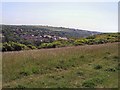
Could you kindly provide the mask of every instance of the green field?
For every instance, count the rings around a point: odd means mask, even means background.
[[[120,58],[118,55],[118,44],[120,44],[120,43],[115,42],[117,43],[110,43],[104,44],[94,45],[76,46],[59,48],[47,49],[33,50],[8,52],[3,52],[3,60],[2,58],[3,66],[3,88],[54,88],[82,88],[86,87],[91,88],[117,88],[118,86],[118,70],[119,72],[118,64],[120,67],[120,63],[117,62]]]

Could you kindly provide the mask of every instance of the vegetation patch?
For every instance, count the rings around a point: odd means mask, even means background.
[[[30,40],[26,41],[26,40],[21,41],[17,40],[15,42],[15,38],[13,38],[8,41],[7,39],[9,39],[6,34],[5,41],[3,43],[2,47],[2,51],[18,51],[22,50],[35,49],[50,48],[56,48],[61,47],[72,46],[87,45],[102,44],[115,42],[119,42],[119,38],[118,40],[119,34],[115,33],[111,33],[109,34],[101,34],[89,36],[85,38],[75,38],[69,37],[69,38],[64,40],[64,39],[51,40],[50,36],[51,37],[53,36],[48,35],[46,36],[45,34],[45,37],[41,36],[38,36],[40,37],[38,38],[43,37],[42,39],[43,39],[41,43],[37,37],[38,41]],[[31,35],[33,36],[29,36],[29,37],[33,37],[36,35]],[[109,55],[111,53],[107,52],[105,52]],[[46,40],[47,38],[47,42]]]
[[[104,56],[103,59],[109,60],[109,57],[108,56]]]
[[[83,82],[82,86],[85,87],[90,88],[94,88],[96,85],[93,81],[89,80],[87,80]]]
[[[79,57],[81,58],[85,58],[85,56],[83,55],[81,56]]]
[[[120,61],[120,57],[118,56],[113,56],[113,60],[116,61]]]
[[[22,85],[17,85],[15,88],[15,89],[20,88],[18,89],[23,89],[28,88],[26,86]]]
[[[83,71],[78,71],[76,72],[77,76],[83,76],[84,75]]]
[[[110,55],[111,53],[110,52],[106,52],[106,54]]]
[[[23,76],[27,76],[33,74],[39,74],[40,72],[39,68],[34,66],[35,67],[30,68],[24,67],[24,69],[22,69],[22,70],[19,74]]]
[[[116,69],[111,67],[108,68],[104,70],[110,72],[116,72]]]
[[[96,65],[95,64],[94,69],[102,69],[102,65]]]
[[[101,77],[94,77],[96,78],[92,78],[84,81],[82,85],[83,87],[94,88],[98,85],[103,83],[104,79]]]

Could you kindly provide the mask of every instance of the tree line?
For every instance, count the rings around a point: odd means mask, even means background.
[[[67,40],[57,40],[52,42],[44,43],[40,43],[36,46],[32,44],[24,44],[17,42],[12,41],[4,42],[2,45],[2,49],[3,53],[5,51],[14,51],[27,50],[34,49],[49,48],[55,48],[69,46],[70,46],[87,45],[85,44],[89,45],[98,44],[102,44],[110,42],[112,43],[113,42],[119,42],[120,40],[119,40],[120,38],[119,33],[113,33],[111,34],[103,34],[90,36],[86,38],[71,39]]]

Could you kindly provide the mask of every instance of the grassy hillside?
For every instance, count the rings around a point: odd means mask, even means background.
[[[22,88],[61,88],[65,87],[70,88],[70,87],[75,88],[89,87],[106,88],[117,88],[118,86],[118,72],[119,68],[118,67],[118,61],[120,58],[118,55],[118,43],[108,43],[106,44],[93,45],[77,46],[67,47],[51,49],[30,50],[26,51],[12,52],[3,52],[3,87]],[[119,65],[120,67],[120,62]]]

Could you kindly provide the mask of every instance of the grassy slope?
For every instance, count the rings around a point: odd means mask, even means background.
[[[45,49],[29,51],[11,52],[7,52],[3,53],[3,87],[25,87],[29,88],[30,87],[34,88],[47,87],[107,87],[105,88],[114,87],[118,87],[118,66],[117,68],[119,56],[118,55],[118,43],[109,43],[107,44],[95,45],[71,47],[58,48],[54,49]],[[102,67],[103,68],[97,69],[94,68],[98,65]]]

